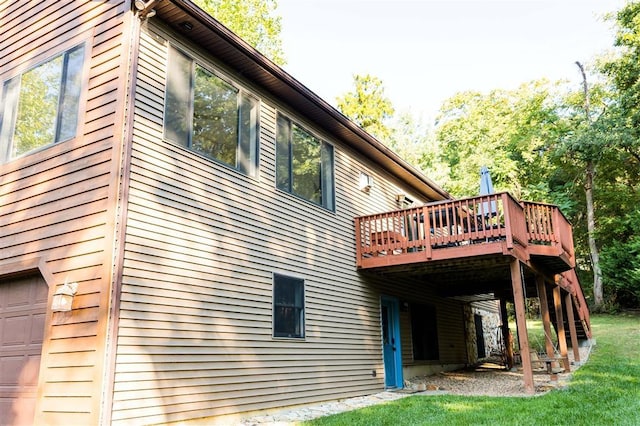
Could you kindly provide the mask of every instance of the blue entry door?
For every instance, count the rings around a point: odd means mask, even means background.
[[[399,333],[399,305],[397,299],[389,297],[382,297],[381,304],[381,314],[383,346],[383,357],[385,372],[385,386],[388,388],[402,388],[403,382],[402,371],[401,351]]]

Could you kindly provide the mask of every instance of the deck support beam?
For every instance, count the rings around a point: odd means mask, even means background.
[[[569,325],[569,329],[571,344],[574,356],[574,361],[579,362],[581,361],[580,357],[578,340],[574,314],[573,309],[572,294],[567,292],[565,296],[565,303],[567,314],[567,321]]]
[[[561,292],[561,288],[556,284],[553,290],[553,294],[556,317],[557,328],[558,344],[563,363],[563,367],[566,372],[570,371],[570,365],[568,359],[568,353],[564,323],[564,318],[562,304]]]
[[[545,345],[547,357],[552,360],[555,357],[553,341],[551,335],[551,322],[545,280],[543,275],[536,275],[536,281],[537,289],[540,302],[540,307],[545,337]]]
[[[526,313],[522,274],[521,276],[521,265],[519,260],[515,259],[510,264],[511,279],[513,292],[520,351],[523,369],[523,376],[525,391],[529,394],[534,394],[535,390],[533,378],[533,370],[532,366],[530,348],[527,329],[525,311]]]

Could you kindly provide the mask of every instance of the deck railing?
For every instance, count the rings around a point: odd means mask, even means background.
[[[578,277],[574,269],[561,273],[562,281],[561,285],[573,296],[573,300],[581,321],[587,337],[591,338],[590,316],[588,306],[580,285]]]
[[[546,204],[525,202],[520,203],[507,192],[488,195],[429,203],[421,206],[355,218],[358,266],[362,266],[362,259],[381,256],[417,253],[426,260],[432,259],[433,250],[466,245],[504,241],[509,250],[515,246],[525,247],[533,245],[561,246],[563,250],[573,256],[573,244],[570,224],[556,206]]]
[[[572,263],[574,260],[574,245],[571,225],[557,206],[542,203],[530,202],[522,202],[526,220],[527,232],[527,237],[530,245],[544,245],[557,246],[570,257]]]

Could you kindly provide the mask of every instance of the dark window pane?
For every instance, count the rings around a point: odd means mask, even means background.
[[[388,344],[390,343],[389,338],[389,318],[388,307],[386,306],[382,306],[382,312],[381,316],[382,320],[383,344]]]
[[[274,306],[273,317],[274,337],[304,337],[304,280],[284,276],[275,274],[274,277],[273,302]]]
[[[412,304],[410,309],[411,317],[411,323],[413,350],[414,360],[439,360],[439,352],[437,328],[437,320],[435,307],[430,305]]]
[[[255,175],[255,166],[257,162],[258,132],[258,101],[248,96],[241,96],[239,124],[240,133],[238,155],[238,170],[246,174]]]
[[[191,82],[192,60],[175,49],[171,48],[169,54],[165,107],[165,137],[173,142],[186,147],[189,145],[189,138],[191,118]]]
[[[320,141],[316,139],[303,130],[296,126],[292,127],[292,157],[293,193],[317,204],[322,204],[321,193],[321,145]]]
[[[0,106],[1,115],[0,116],[1,123],[0,134],[0,160],[4,162],[15,156],[12,142],[14,130],[15,116],[17,108],[17,101],[19,94],[20,82],[20,78],[18,77],[4,83],[2,102]]]
[[[290,134],[291,128],[289,120],[288,120],[278,115],[277,123],[276,144],[276,187],[291,193],[290,168],[291,161],[290,156]]]
[[[58,133],[56,141],[62,141],[74,138],[78,123],[79,99],[80,98],[82,82],[81,78],[83,69],[84,55],[84,47],[80,46],[67,53],[64,69],[64,87],[60,104],[60,109],[58,127]]]
[[[276,184],[278,188],[299,196],[329,209],[334,209],[335,202],[334,197],[333,147],[321,141],[283,117],[278,115],[276,142]]]
[[[192,149],[205,155],[229,165],[236,167],[236,160],[238,137],[238,101],[237,90],[224,82],[219,78],[200,67],[196,66],[194,94],[194,104],[193,127]]]
[[[322,205],[327,208],[332,210],[335,208],[334,187],[334,174],[333,147],[328,144],[323,144],[322,146],[321,167]]]

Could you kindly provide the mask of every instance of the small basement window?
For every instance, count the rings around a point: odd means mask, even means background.
[[[278,274],[274,274],[273,295],[273,337],[298,338],[305,338],[304,313],[304,280],[283,275]]]

